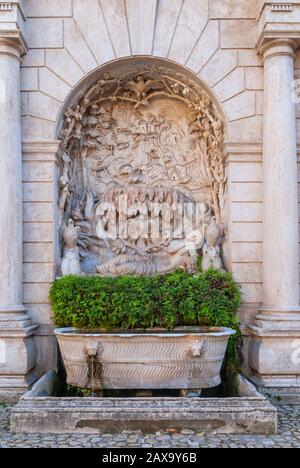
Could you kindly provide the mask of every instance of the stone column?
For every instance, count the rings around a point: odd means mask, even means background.
[[[13,397],[25,391],[32,382],[33,378],[32,373],[35,363],[35,348],[33,338],[34,328],[22,304],[22,164],[21,141],[20,92],[20,65],[21,55],[24,50],[22,41],[16,38],[1,37],[0,33],[0,126],[1,130],[0,151],[0,192],[1,196],[0,211],[0,398]]]
[[[250,348],[250,365],[259,380],[264,384],[271,387],[300,386],[300,363],[297,357],[297,345],[300,349],[300,324],[299,289],[299,258],[298,207],[296,133],[295,105],[293,101],[294,55],[296,43],[288,39],[276,39],[265,44],[261,49],[264,65],[265,88],[264,109],[263,189],[263,306],[256,318],[252,330],[254,334]]]

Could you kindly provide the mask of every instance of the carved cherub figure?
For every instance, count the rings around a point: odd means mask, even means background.
[[[221,256],[221,252],[220,245],[222,234],[222,227],[217,224],[215,218],[212,218],[208,224],[205,229],[205,242],[203,248],[202,269],[204,272],[211,268],[213,268],[219,271],[225,271],[222,260]]]
[[[81,275],[81,271],[79,251],[77,244],[80,234],[81,230],[79,226],[75,227],[73,219],[69,219],[68,224],[62,227],[61,231],[62,237],[64,244],[64,252],[61,267],[63,277],[64,276],[72,274],[75,275]]]

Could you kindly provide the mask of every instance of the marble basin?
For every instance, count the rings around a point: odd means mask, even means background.
[[[83,330],[71,328],[56,329],[55,334],[58,341],[67,375],[67,384],[90,389],[96,391],[106,389],[169,389],[198,390],[217,386],[221,383],[220,372],[227,346],[229,337],[235,333],[233,329],[210,327],[180,327],[171,332],[164,330],[138,330],[127,332],[114,332]]]

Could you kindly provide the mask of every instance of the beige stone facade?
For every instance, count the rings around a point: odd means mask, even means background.
[[[1,193],[0,222],[0,336],[6,343],[15,328],[11,321],[17,320],[20,334],[15,339],[16,350],[26,335],[26,341],[35,339],[36,361],[17,372],[13,367],[18,355],[12,358],[10,369],[0,368],[0,388],[1,392],[23,390],[27,384],[22,379],[34,369],[35,375],[41,375],[50,368],[55,368],[57,360],[49,300],[49,288],[57,273],[57,263],[60,256],[57,227],[58,219],[57,207],[59,171],[57,165],[58,137],[64,112],[84,90],[96,82],[103,67],[128,57],[159,58],[165,64],[175,64],[198,80],[220,111],[225,126],[224,147],[227,157],[228,192],[226,209],[227,241],[224,247],[228,268],[242,287],[243,301],[240,313],[244,338],[245,369],[263,384],[276,387],[292,386],[300,388],[300,361],[294,357],[300,337],[297,184],[296,158],[299,154],[300,136],[300,107],[293,101],[292,77],[300,78],[300,2],[248,0],[50,0],[0,1],[0,117],[1,121],[0,176]],[[21,143],[22,147],[22,178],[23,236],[21,228]],[[4,88],[12,93],[10,108],[3,98]],[[21,274],[23,279],[23,295],[16,291],[21,285]],[[33,355],[33,344],[27,347],[27,355]],[[30,328],[29,318],[38,328],[34,330]],[[21,239],[23,243],[23,263],[21,259]],[[9,316],[18,314],[18,320]]]

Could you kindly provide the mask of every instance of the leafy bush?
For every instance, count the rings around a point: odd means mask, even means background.
[[[241,301],[241,295],[240,290],[233,280],[231,274],[210,270],[204,273],[194,276],[186,272],[178,271],[168,275],[153,277],[121,277],[113,278],[68,276],[57,280],[53,285],[50,292],[55,324],[59,327],[70,327],[94,329],[99,328],[111,329],[118,328],[124,329],[161,327],[171,329],[177,326],[189,326],[202,325],[230,327],[238,330],[238,321],[236,313]]]

